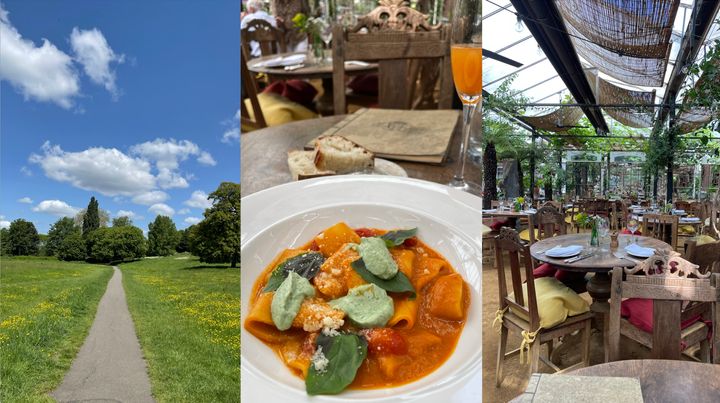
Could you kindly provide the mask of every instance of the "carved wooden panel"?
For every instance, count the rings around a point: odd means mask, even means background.
[[[414,32],[422,29],[426,31],[434,30],[439,28],[439,26],[431,26],[428,22],[429,16],[411,8],[408,1],[404,0],[380,0],[379,6],[369,13],[359,19],[357,24],[348,31],[353,32],[357,32],[364,28],[371,32],[384,31],[407,31]]]

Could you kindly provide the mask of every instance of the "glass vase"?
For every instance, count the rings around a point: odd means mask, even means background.
[[[598,247],[599,245],[599,236],[598,232],[597,223],[593,222],[591,230],[590,245],[592,247]]]

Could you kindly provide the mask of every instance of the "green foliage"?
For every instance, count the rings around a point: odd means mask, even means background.
[[[79,229],[76,231],[68,234],[62,241],[56,251],[56,255],[60,260],[69,261],[78,261],[85,260],[86,256],[86,248],[85,241],[80,233]]]
[[[13,255],[38,255],[40,238],[36,229],[33,223],[22,219],[16,219],[11,224],[8,230],[7,239],[8,243],[7,248],[8,254]]]
[[[108,211],[103,209],[98,209],[98,218],[100,227],[107,227],[110,222],[110,215]],[[73,219],[75,223],[78,227],[82,228],[87,209],[83,208],[77,213]]]
[[[146,255],[147,247],[146,242],[141,229],[131,226],[129,227],[120,227],[100,228],[90,233],[86,238],[86,244],[89,260],[97,262],[108,262],[121,261],[127,259],[141,258]]]
[[[112,226],[115,227],[132,226],[133,224],[132,220],[129,217],[125,216],[119,216],[121,217],[117,217],[112,220]]]
[[[9,254],[9,232],[7,228],[1,228],[0,231],[0,256],[4,256]]]
[[[100,227],[99,215],[98,208],[99,210],[99,205],[97,201],[93,196],[90,201],[86,210],[84,218],[82,224],[82,232],[84,236],[88,236],[92,232]]]
[[[197,224],[192,234],[191,252],[200,257],[201,262],[218,263],[231,262],[231,267],[235,267],[240,258],[240,226],[241,220],[240,209],[241,201],[240,184],[229,182],[223,182],[218,188],[207,197],[213,201],[213,206],[204,211],[204,220]]]
[[[176,246],[176,252],[181,253],[190,251],[191,239],[190,241],[191,233],[195,226],[193,225],[185,229],[178,231],[178,242]]]
[[[155,220],[155,221],[149,224],[148,239],[148,253],[153,256],[167,256],[175,252],[175,249],[179,241],[179,234],[173,221],[167,216],[158,215]]]
[[[46,244],[46,254],[49,256],[57,256],[63,242],[68,235],[77,233],[80,234],[80,229],[75,224],[73,219],[68,217],[64,217],[55,222],[51,227],[48,233],[48,238]],[[72,259],[75,260],[82,260],[80,259]]]

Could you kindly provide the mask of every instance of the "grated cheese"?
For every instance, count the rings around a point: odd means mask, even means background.
[[[326,371],[329,361],[324,355],[322,351],[322,346],[318,346],[316,350],[311,359],[313,365],[318,373],[323,373]]]

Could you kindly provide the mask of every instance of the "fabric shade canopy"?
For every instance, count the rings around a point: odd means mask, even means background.
[[[521,116],[519,118],[527,123],[534,128],[544,130],[556,132],[564,132],[576,125],[583,115],[583,111],[578,107],[561,107],[561,108],[545,115],[535,116]]]
[[[598,76],[597,72],[590,70],[586,70],[586,75],[591,86],[600,104],[606,105],[619,104],[628,104],[639,105],[639,108],[630,108],[626,107],[614,108],[604,108],[605,112],[619,122],[627,126],[637,128],[645,128],[653,126],[654,112],[654,108],[650,107],[641,107],[640,105],[654,105],[655,91],[640,91],[630,90],[616,85]]]

